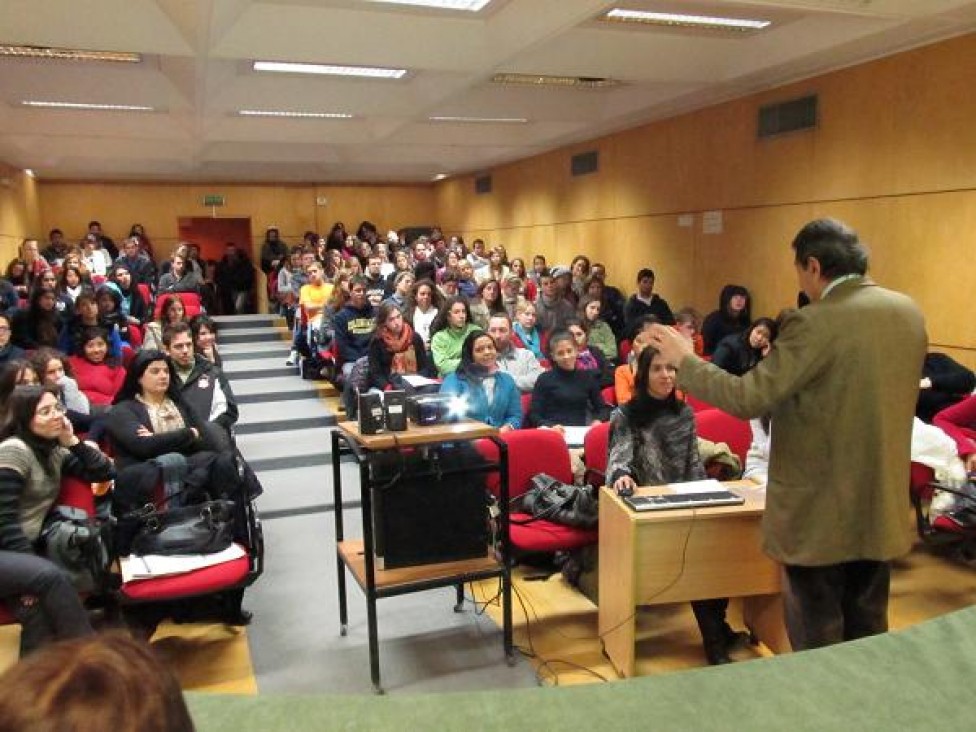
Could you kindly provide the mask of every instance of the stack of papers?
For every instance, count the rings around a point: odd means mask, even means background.
[[[668,488],[675,494],[682,495],[696,493],[727,492],[727,490],[720,482],[714,479],[704,479],[706,480],[691,481],[668,484]]]
[[[149,555],[143,556],[131,555],[121,558],[120,562],[123,582],[127,582],[182,574],[236,560],[246,555],[244,548],[235,543],[223,551],[211,554],[165,556],[161,555]]]

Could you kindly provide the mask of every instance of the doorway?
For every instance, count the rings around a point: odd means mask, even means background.
[[[199,246],[201,264],[204,269],[204,298],[208,312],[221,315],[254,313],[257,303],[255,259],[252,244],[250,218],[178,217],[179,240]],[[228,286],[221,287],[216,278],[217,268],[225,254],[228,242],[234,244],[241,253],[246,255],[251,265],[250,287],[245,291],[231,292]]]

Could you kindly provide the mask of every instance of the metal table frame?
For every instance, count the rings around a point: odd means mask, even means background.
[[[449,442],[472,442],[478,439],[489,439],[498,448],[498,462],[476,466],[441,470],[440,474],[447,475],[459,473],[471,474],[499,472],[499,490],[498,543],[500,558],[490,566],[454,573],[448,568],[455,563],[423,565],[415,568],[410,579],[386,586],[377,586],[377,570],[375,566],[372,518],[370,462],[371,455],[389,450],[372,450],[365,447],[352,435],[345,433],[340,426],[331,435],[340,630],[342,637],[347,634],[348,620],[345,570],[349,570],[366,595],[370,670],[374,690],[381,695],[376,600],[383,598],[454,585],[457,591],[456,613],[463,610],[464,582],[500,577],[503,618],[503,642],[506,661],[512,666],[515,661],[512,637],[512,625],[509,520],[508,450],[505,442],[496,436],[463,437],[455,436],[390,449],[433,447]],[[341,454],[351,454],[359,467],[363,534],[362,557],[365,570],[360,578],[353,569],[352,558],[343,549],[344,535]]]

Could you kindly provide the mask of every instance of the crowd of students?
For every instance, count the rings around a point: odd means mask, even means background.
[[[97,485],[96,502],[99,513],[115,516],[114,548],[123,556],[135,527],[132,512],[157,499],[162,489],[171,508],[221,496],[236,500],[235,537],[246,536],[245,504],[250,498],[231,431],[239,415],[234,394],[221,369],[214,322],[203,310],[189,319],[187,303],[197,306],[200,290],[188,245],[180,245],[160,267],[152,259],[148,240],[136,233],[123,240],[123,253],[113,258],[111,240],[99,238],[94,224],[82,251],[66,247],[57,229],[43,252],[34,240],[24,241],[19,257],[6,269],[14,278],[0,280],[0,291],[13,292],[0,315],[0,596],[20,622],[22,652],[29,652],[51,640],[85,634],[92,630],[71,580],[45,538],[50,523],[60,520],[56,509],[63,477],[72,476]],[[225,621],[247,622],[238,604],[222,616]]]

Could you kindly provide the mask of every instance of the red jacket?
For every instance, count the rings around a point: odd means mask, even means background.
[[[125,371],[123,367],[111,366],[105,363],[95,364],[80,356],[70,356],[68,360],[73,370],[80,389],[88,398],[93,405],[110,405],[118,391],[121,387],[125,377]]]
[[[933,419],[933,425],[940,428],[953,439],[956,443],[959,456],[964,458],[970,454],[976,452],[976,395],[972,395],[938,412]]]

